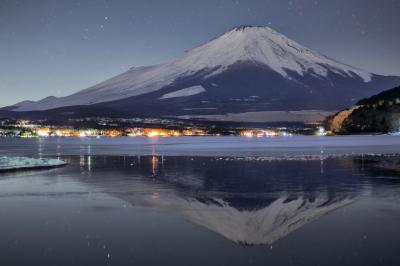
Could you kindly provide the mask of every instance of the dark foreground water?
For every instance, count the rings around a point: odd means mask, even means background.
[[[68,166],[51,170],[29,171],[0,174],[0,266],[22,265],[209,265],[375,265],[400,266],[400,190],[399,157],[356,154],[352,156],[319,157],[284,160],[271,158],[272,151],[265,148],[269,156],[262,158],[237,156],[175,156],[157,153],[157,143],[152,146],[153,155],[117,155],[121,147],[104,143],[101,154],[92,154],[92,146],[81,140],[68,140],[67,144],[54,140],[26,141],[8,139],[3,144],[2,154],[10,154],[39,156],[46,150],[49,157],[59,157],[69,162]]]

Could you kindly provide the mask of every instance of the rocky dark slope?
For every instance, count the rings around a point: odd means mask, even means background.
[[[332,131],[339,134],[368,133],[391,133],[400,131],[400,86],[387,91],[386,91],[365,99],[361,100],[354,106],[350,109],[347,109],[338,113],[328,121]]]

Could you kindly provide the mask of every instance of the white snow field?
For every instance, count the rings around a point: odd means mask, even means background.
[[[42,168],[47,168],[61,166],[66,164],[66,162],[58,159],[40,159],[24,157],[9,157],[3,156],[5,157],[0,157],[0,172],[2,171],[17,170],[27,169]]]
[[[194,86],[190,87],[176,91],[170,93],[164,94],[161,98],[160,96],[160,100],[164,99],[182,97],[186,97],[202,93],[206,91],[202,86]]]
[[[363,70],[338,62],[323,55],[307,48],[268,27],[238,27],[205,44],[186,52],[170,61],[159,65],[132,68],[124,73],[86,89],[65,97],[48,97],[37,102],[27,101],[16,104],[14,111],[25,111],[46,110],[65,106],[86,105],[112,101],[153,92],[171,84],[178,79],[186,77],[203,70],[210,71],[208,77],[222,73],[235,63],[248,61],[265,65],[285,78],[290,79],[289,71],[295,72],[302,76],[307,73],[313,72],[317,77],[326,78],[329,71],[345,77],[359,78],[366,82],[371,81],[372,74]]]

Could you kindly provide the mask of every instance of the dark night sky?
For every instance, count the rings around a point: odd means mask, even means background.
[[[344,62],[376,73],[400,75],[400,0],[245,0],[161,0],[99,1],[47,0],[0,0],[0,92],[0,106],[11,104],[27,99],[37,100],[50,95],[63,96],[88,87],[126,70],[130,67],[160,63],[172,58],[185,50],[192,48],[222,34],[237,25],[244,24],[269,26],[308,47]]]

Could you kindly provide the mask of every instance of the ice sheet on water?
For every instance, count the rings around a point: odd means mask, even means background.
[[[37,157],[39,154],[43,156],[52,157],[63,155],[112,155],[143,156],[149,155],[172,156],[200,156],[223,157],[247,157],[279,159],[288,159],[293,158],[308,159],[313,158],[317,159],[328,156],[382,155],[400,154],[400,136],[381,135],[373,136],[336,136],[330,137],[308,136],[245,138],[233,136],[206,136],[184,137],[158,138],[130,137],[108,138],[54,138],[38,139],[0,138],[1,153],[8,156],[28,156]]]
[[[54,167],[64,165],[66,164],[66,162],[58,159],[41,159],[25,157],[10,157],[2,156],[4,157],[0,157],[0,171],[33,168],[41,168]]]

